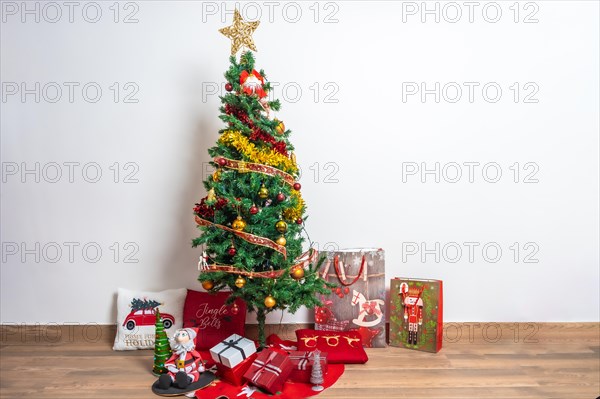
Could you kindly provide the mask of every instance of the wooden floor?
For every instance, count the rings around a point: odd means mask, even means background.
[[[530,324],[450,324],[446,326],[445,346],[439,354],[431,354],[395,348],[368,349],[370,360],[366,365],[349,365],[341,379],[331,388],[321,394],[318,398],[483,398],[531,398],[592,399],[600,396],[600,323],[546,324],[542,323]],[[154,379],[150,372],[152,365],[152,351],[113,352],[111,348],[115,328],[109,326],[67,327],[39,327],[3,326],[0,330],[0,398],[40,398],[81,399],[86,398],[133,399],[154,397],[149,388]],[[293,326],[270,326],[271,331],[286,336],[293,335]]]

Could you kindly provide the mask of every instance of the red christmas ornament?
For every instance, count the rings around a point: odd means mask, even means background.
[[[236,248],[233,246],[231,246],[228,250],[228,254],[231,256],[235,256],[237,252]]]
[[[216,162],[221,166],[225,166],[227,162],[224,158],[218,158],[220,159]]]
[[[276,197],[277,201],[279,202],[283,202],[286,198],[284,194],[280,192],[279,192]]]
[[[296,221],[296,223],[300,225],[301,224],[303,223],[303,219],[302,218],[298,218]]]
[[[254,205],[252,205],[249,210],[250,214],[254,215],[258,213],[259,211],[258,207],[257,207]]]
[[[229,92],[233,90],[233,85],[230,83],[226,83],[225,86],[225,90]]]
[[[236,303],[233,303],[232,307],[231,305],[231,314],[233,315],[237,315],[239,312],[239,307]]]
[[[299,191],[300,191],[301,187],[301,184],[297,182],[293,185],[294,190]]]

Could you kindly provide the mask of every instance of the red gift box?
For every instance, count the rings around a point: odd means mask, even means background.
[[[314,351],[289,351],[289,357],[293,365],[293,369],[289,377],[290,381],[305,383],[310,383],[311,374],[314,363]],[[327,353],[321,353],[320,356],[321,368],[324,376],[327,372]]]
[[[286,351],[270,348],[260,352],[248,370],[244,375],[244,379],[250,383],[272,394],[275,394],[282,390],[284,384],[292,371],[293,367],[292,361],[291,361]]]
[[[231,384],[236,386],[240,386],[244,383],[243,379],[244,375],[248,370],[258,355],[256,352],[242,362],[233,368],[230,368],[224,365],[217,362],[216,364],[217,368],[217,374],[221,380],[227,381]]]

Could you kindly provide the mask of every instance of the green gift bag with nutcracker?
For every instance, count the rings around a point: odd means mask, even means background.
[[[429,352],[438,352],[442,346],[443,322],[443,285],[441,280],[412,279],[406,278],[393,278],[390,285],[390,345]]]

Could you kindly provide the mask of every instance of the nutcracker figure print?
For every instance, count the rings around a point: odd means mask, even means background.
[[[408,327],[408,344],[417,345],[419,329],[423,322],[423,301],[421,297],[423,291],[423,287],[410,287],[405,282],[400,285],[400,294],[402,297],[402,304],[404,308],[404,322]]]

